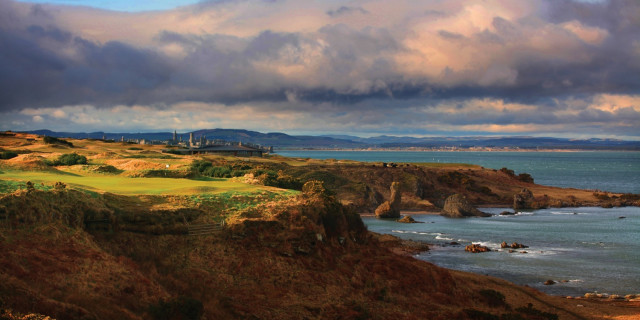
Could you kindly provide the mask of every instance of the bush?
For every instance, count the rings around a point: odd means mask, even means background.
[[[143,148],[137,147],[130,147],[126,149],[128,150],[132,150],[136,151],[139,150],[143,150]]]
[[[9,151],[5,151],[0,154],[0,159],[10,159],[16,157],[17,157],[18,154],[14,152]]]
[[[182,296],[177,297],[177,298],[166,301],[161,299],[156,305],[152,305],[147,309],[152,319],[161,320],[178,319],[197,320],[202,317],[204,310],[202,302],[193,298]]]
[[[505,167],[504,167],[499,170],[500,171],[508,175],[513,177],[514,175],[515,177],[515,173],[514,171],[509,169]]]
[[[473,181],[468,175],[461,173],[457,171],[452,171],[439,175],[437,179],[438,181],[447,185],[451,187],[458,186],[463,186],[468,187],[473,185]]]
[[[530,174],[526,173],[522,173],[518,175],[518,179],[521,181],[529,183],[534,183],[534,179],[533,178]]]
[[[516,309],[518,312],[535,317],[535,319],[556,320],[560,319],[559,318],[557,314],[546,312],[540,311],[542,310],[535,309],[531,303],[529,303],[527,307],[521,307]]]
[[[494,290],[488,289],[484,290],[479,291],[479,293],[482,298],[482,299],[488,306],[493,307],[507,306],[504,294],[500,292]]]
[[[222,178],[227,178],[244,176],[248,171],[251,167],[244,165],[236,165],[218,166],[214,166],[211,162],[203,160],[196,160],[191,164],[191,168],[193,172],[197,173],[203,176]]]
[[[49,164],[56,166],[67,166],[79,164],[87,164],[87,159],[85,156],[79,155],[75,153],[72,153],[68,154],[64,154],[60,156],[56,160]]]
[[[275,171],[271,170],[254,170],[253,174],[258,180],[262,184],[266,186],[271,186],[285,189],[302,190],[303,186],[303,182],[299,179],[292,176],[286,174],[281,170],[276,173]]]
[[[46,144],[59,144],[66,145],[70,147],[73,147],[73,145],[71,142],[61,139],[53,137],[48,136],[44,136],[44,138],[43,139]]]

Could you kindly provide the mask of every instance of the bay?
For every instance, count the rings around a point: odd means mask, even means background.
[[[550,294],[578,296],[588,292],[595,292],[624,295],[640,293],[640,208],[632,207],[607,209],[587,207],[583,208],[559,208],[520,212],[514,216],[498,216],[505,208],[481,208],[494,216],[487,218],[451,219],[435,215],[415,215],[418,224],[404,224],[364,216],[364,221],[370,231],[392,234],[399,237],[433,244],[432,249],[415,257],[443,267],[499,277],[521,285],[530,286]],[[297,151],[279,151],[281,155],[298,158],[337,159],[371,162],[422,163],[466,163],[494,169],[506,167],[518,173],[530,173],[537,183],[552,186],[629,193],[640,193],[640,152],[525,152],[369,151],[329,151],[301,150]],[[489,247],[494,251],[478,254],[464,252],[464,245],[478,243]],[[500,248],[501,241],[522,243],[530,247],[513,251]],[[543,285],[548,280],[557,281],[555,285]],[[456,241],[461,245],[450,245]]]
[[[418,163],[430,162],[451,163],[465,163],[478,165],[486,168],[499,169],[505,167],[513,170],[517,173],[530,173],[538,184],[561,187],[627,193],[640,193],[640,152],[610,152],[600,151],[560,152],[487,152],[457,151],[337,151],[315,150],[278,151],[278,154],[289,157],[302,158],[350,160],[369,162],[395,162]]]
[[[433,245],[430,251],[419,254],[416,258],[431,262],[442,267],[499,277],[521,285],[526,285],[550,294],[580,296],[588,292],[595,292],[624,295],[640,293],[640,208],[634,207],[605,209],[601,208],[586,207],[582,208],[559,208],[522,212],[514,216],[502,216],[496,215],[505,208],[483,208],[484,211],[495,215],[488,218],[451,219],[436,215],[414,215],[414,219],[425,223],[406,224],[369,217],[362,218],[370,231],[395,235],[401,238],[425,242]],[[493,250],[486,253],[470,253],[464,251],[464,246],[476,242]],[[510,253],[508,249],[501,249],[500,244],[504,241],[508,243],[518,242],[530,247],[523,249],[517,249]],[[552,280],[558,283],[552,285],[544,285],[545,280]],[[450,245],[456,241],[461,245]]]

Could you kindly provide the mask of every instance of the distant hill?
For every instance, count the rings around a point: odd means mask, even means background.
[[[591,149],[595,150],[599,149],[628,150],[640,150],[640,141],[631,141],[612,139],[573,139],[546,137],[433,137],[426,137],[422,138],[401,136],[386,136],[386,135],[364,138],[354,136],[338,135],[327,135],[327,137],[346,139],[382,148],[433,148],[448,147],[471,148],[471,147],[522,148],[530,149],[537,148],[560,149]]]
[[[241,129],[204,129],[191,132],[197,140],[203,135],[210,140],[217,139],[231,141],[238,141],[279,148],[334,148],[338,149],[345,148],[432,148],[455,147],[461,148],[482,147],[535,149],[535,148],[554,149],[618,150],[635,150],[640,151],[640,141],[632,141],[612,139],[573,139],[545,137],[423,137],[389,136],[385,135],[365,138],[348,135],[299,136],[276,132],[264,133]],[[99,139],[103,138],[116,140],[125,139],[141,139],[161,141],[169,140],[173,137],[173,132],[129,133],[116,133],[94,132],[89,133],[57,132],[49,130],[35,130],[28,133],[57,137],[66,137],[80,139],[88,138]],[[177,134],[183,140],[188,140],[190,131]]]
[[[241,129],[205,129],[192,132],[195,139],[199,139],[203,135],[209,140],[217,139],[229,141],[235,141],[282,148],[363,148],[369,146],[365,143],[328,137],[316,136],[293,136],[282,133],[263,133]],[[97,132],[85,133],[63,132],[56,132],[49,130],[34,130],[27,133],[63,138],[65,137],[79,139],[84,139],[88,138],[95,139],[112,139],[117,141],[124,137],[125,140],[134,139],[141,139],[163,141],[172,139],[173,132],[131,133],[113,133]],[[179,133],[178,137],[185,141],[189,139],[190,132]]]

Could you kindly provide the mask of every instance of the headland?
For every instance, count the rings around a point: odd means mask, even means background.
[[[515,195],[526,189],[532,194],[525,205],[532,208],[551,206],[618,206],[639,204],[635,195],[556,188],[534,184],[531,177],[469,165],[451,164],[377,164],[348,161],[297,159],[268,155],[261,157],[238,157],[227,155],[187,155],[162,153],[163,147],[97,140],[62,139],[46,142],[43,136],[6,132],[0,140],[4,160],[0,160],[0,251],[0,309],[9,320],[31,312],[58,319],[190,319],[213,318],[302,319],[494,319],[631,319],[640,315],[640,303],[635,299],[590,299],[572,300],[551,296],[495,278],[445,269],[412,257],[410,253],[427,248],[369,232],[356,212],[371,212],[390,197],[390,183],[398,182],[402,199],[401,210],[439,211],[450,194],[462,194],[474,205],[513,205]]]

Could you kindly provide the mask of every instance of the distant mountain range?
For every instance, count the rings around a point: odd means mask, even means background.
[[[381,136],[365,138],[347,135],[299,136],[276,132],[272,133],[263,133],[240,129],[205,129],[192,132],[197,140],[203,135],[210,140],[217,139],[231,141],[239,141],[284,149],[303,148],[406,148],[444,148],[448,147],[467,148],[475,147],[514,148],[536,149],[534,148],[555,149],[617,150],[640,150],[640,141],[632,141],[612,139],[572,139],[545,137],[427,137],[423,138],[396,136]],[[48,130],[36,130],[28,133],[57,137],[64,137],[80,139],[87,138],[100,139],[104,137],[108,139],[119,140],[123,137],[127,140],[132,139],[142,139],[160,141],[172,140],[173,132],[133,133],[116,133],[94,132],[88,133],[56,132]],[[177,134],[184,140],[188,140],[190,132]]]

